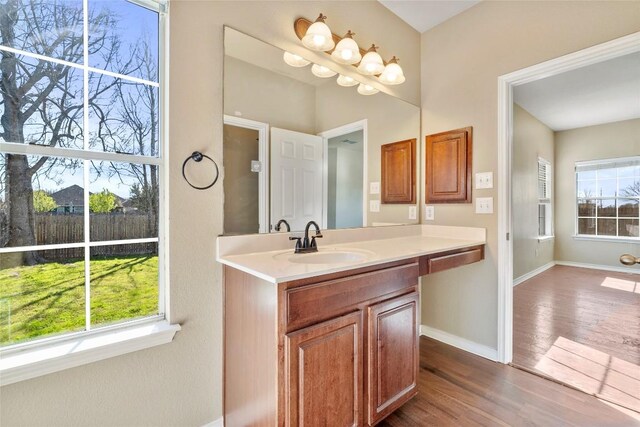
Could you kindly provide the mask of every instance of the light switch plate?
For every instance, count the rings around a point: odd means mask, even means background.
[[[262,171],[262,164],[261,162],[256,160],[252,160],[251,163],[251,172],[253,172],[258,173]]]
[[[425,220],[430,220],[430,221],[435,219],[435,207],[431,205],[427,205],[426,207],[425,205]]]
[[[482,173],[475,173],[475,185],[476,189],[489,189],[493,188],[493,172],[486,172]]]
[[[378,200],[370,200],[370,209],[369,207],[370,212],[379,212],[380,210],[380,201]]]
[[[475,210],[477,214],[492,214],[493,212],[493,197],[486,197],[484,198],[476,198]]]
[[[417,207],[415,206],[410,206],[409,209],[408,219],[411,220],[416,220],[417,218]]]
[[[379,194],[380,192],[380,182],[370,182],[370,194]]]

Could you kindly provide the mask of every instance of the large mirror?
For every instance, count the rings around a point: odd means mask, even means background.
[[[312,64],[302,67],[289,66],[283,59],[284,51],[231,28],[225,26],[224,89],[224,139],[223,143],[224,195],[224,234],[264,233],[287,230],[287,223],[292,231],[302,231],[309,220],[314,220],[324,229],[344,228],[417,223],[417,204],[390,204],[381,202],[381,145],[412,139],[419,142],[420,128],[420,111],[418,107],[381,92],[371,95],[360,95],[356,86],[346,87],[337,84],[337,75],[323,79],[311,73]],[[416,181],[415,194],[420,194]]]

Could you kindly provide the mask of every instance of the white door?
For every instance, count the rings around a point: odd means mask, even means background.
[[[280,219],[285,219],[290,225],[292,231],[304,230],[308,221],[315,220],[319,225],[322,219],[323,183],[323,142],[322,137],[271,127],[271,230]]]

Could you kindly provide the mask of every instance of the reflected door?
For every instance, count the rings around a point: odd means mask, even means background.
[[[303,230],[308,221],[313,220],[319,223],[322,219],[323,179],[322,180],[324,165],[322,143],[322,137],[278,128],[271,128],[271,231],[278,220],[284,219],[290,224],[291,230]]]

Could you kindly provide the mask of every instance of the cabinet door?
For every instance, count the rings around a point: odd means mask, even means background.
[[[387,204],[398,203],[415,204],[415,183],[416,179],[415,154],[416,139],[412,139],[383,145],[381,146],[381,202]]]
[[[362,312],[359,311],[303,329],[286,335],[286,355],[285,365],[287,370],[286,383],[287,426],[334,426],[338,427],[362,425],[363,415],[362,393],[363,387],[363,353]]]
[[[418,325],[417,321],[418,305],[418,293],[413,293],[403,296],[368,307],[367,312],[368,325],[367,354],[367,391],[365,399],[367,406],[368,425],[373,425],[402,405],[417,393],[418,357]]]
[[[471,203],[472,144],[472,127],[469,127],[426,136],[426,176],[425,197],[426,203]]]

